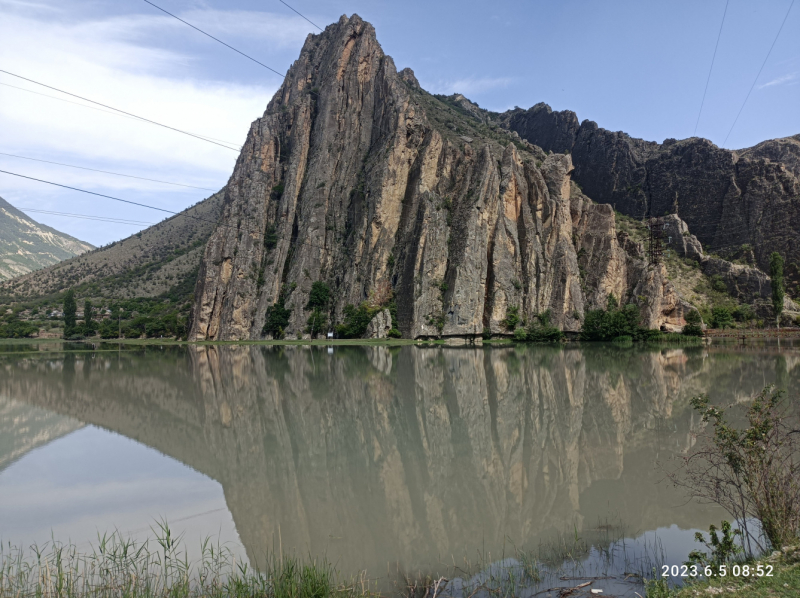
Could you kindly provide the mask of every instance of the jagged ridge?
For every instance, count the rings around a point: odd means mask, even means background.
[[[390,285],[397,300],[399,325],[405,337],[462,336],[508,332],[501,323],[510,307],[517,307],[524,319],[549,309],[555,325],[577,332],[586,308],[603,306],[609,293],[642,303],[647,326],[681,322],[682,306],[662,267],[648,268],[633,245],[617,238],[612,211],[590,201],[570,185],[571,157],[551,155],[497,127],[490,119],[481,121],[422,90],[408,69],[399,76],[391,58],[382,53],[372,26],[356,16],[342,18],[319,35],[309,35],[301,53],[262,118],[254,122],[226,190],[222,221],[206,247],[198,282],[191,338],[222,340],[261,338],[267,309],[282,297],[292,314],[287,332],[301,334],[307,315],[304,310],[312,282],[326,280],[334,290],[333,321],[340,320],[346,304],[358,304],[375,291]],[[584,272],[592,271],[591,285]]]

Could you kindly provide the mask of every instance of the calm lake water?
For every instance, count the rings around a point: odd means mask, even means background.
[[[15,344],[0,349],[0,540],[20,546],[57,539],[88,548],[100,533],[116,530],[127,536],[145,538],[156,520],[166,520],[191,546],[210,534],[257,566],[272,551],[326,557],[347,574],[365,570],[375,577],[399,571],[434,572],[453,562],[499,561],[519,550],[544,551],[577,536],[591,545],[577,559],[596,563],[611,550],[623,550],[626,559],[679,564],[693,547],[693,532],[726,517],[712,506],[686,503],[683,493],[663,482],[662,464],[690,448],[699,422],[688,404],[691,396],[707,392],[718,404],[741,401],[772,382],[796,394],[800,388],[800,352],[793,346],[711,347],[649,350],[603,346],[457,348],[453,347],[151,346]],[[632,567],[630,561],[615,564],[616,574]]]

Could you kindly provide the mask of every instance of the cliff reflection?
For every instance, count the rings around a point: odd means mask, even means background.
[[[719,516],[702,506],[682,506],[682,496],[659,484],[655,461],[690,447],[693,418],[687,399],[700,391],[725,401],[750,395],[778,377],[797,390],[797,357],[764,353],[743,354],[702,349],[645,352],[607,348],[551,348],[337,347],[332,354],[319,347],[197,346],[133,352],[3,356],[0,362],[0,395],[121,433],[150,446],[219,481],[252,564],[259,563],[274,548],[326,555],[344,570],[384,571],[387,563],[423,567],[479,548],[498,551],[506,538],[518,545],[535,544],[552,530],[593,527],[602,516],[617,512],[632,532],[674,524],[702,528]]]

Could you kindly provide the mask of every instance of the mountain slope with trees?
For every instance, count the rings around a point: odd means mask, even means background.
[[[0,197],[0,281],[26,274],[79,255],[95,248],[93,246],[52,228],[37,222]]]

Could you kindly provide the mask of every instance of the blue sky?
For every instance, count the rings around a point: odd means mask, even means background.
[[[287,0],[322,28],[343,14],[357,13],[375,25],[380,43],[399,68],[412,67],[424,88],[437,93],[461,92],[484,107],[498,111],[545,101],[555,109],[569,109],[603,127],[655,141],[692,137],[726,0],[652,2],[526,1],[464,2]],[[251,121],[260,116],[282,79],[159,12],[141,0],[0,0],[0,68],[203,135],[241,145]],[[216,189],[227,182],[237,153],[129,119],[20,90],[60,95],[0,73],[0,152]],[[722,145],[792,0],[730,1],[697,134]],[[306,35],[316,29],[276,0],[152,0],[157,4],[206,30],[283,73],[298,54]],[[800,5],[794,7],[725,148],[743,148],[767,139],[800,133]],[[0,168],[176,211],[206,197],[208,192],[48,165],[0,155]],[[0,195],[18,207],[157,222],[161,214],[0,174]],[[38,220],[98,246],[131,234],[140,227],[31,213]]]

